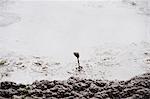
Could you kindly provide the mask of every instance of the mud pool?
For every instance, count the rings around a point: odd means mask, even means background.
[[[130,2],[123,2],[119,0],[115,1],[106,2],[102,1],[92,2],[83,2],[77,1],[77,2],[39,1],[13,1],[4,3],[4,5],[0,7],[0,53],[0,60],[1,66],[0,64],[1,82],[6,80],[24,83],[30,83],[36,80],[48,79],[49,80],[63,80],[73,76],[84,78],[98,79],[117,80],[126,80],[132,77],[140,74],[149,72],[150,68],[150,55],[149,32],[149,10],[148,6],[143,3],[142,4],[137,2],[137,4],[133,6]],[[83,67],[83,72],[78,72],[74,69],[77,67],[76,59],[73,55],[73,51],[77,51],[81,54],[80,60]]]

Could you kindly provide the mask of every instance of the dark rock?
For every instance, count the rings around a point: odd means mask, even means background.
[[[12,82],[4,81],[6,82],[1,82],[0,85],[0,89],[4,89],[15,88],[17,87],[16,83]]]
[[[107,95],[105,91],[102,92],[99,92],[94,95],[94,97],[101,99],[104,99],[109,97],[108,94]]]
[[[94,84],[91,84],[90,88],[88,89],[93,93],[97,93],[99,91],[99,87]]]
[[[67,81],[68,84],[73,84],[79,81],[79,78],[74,77],[70,77]]]
[[[31,85],[36,89],[38,89],[45,90],[49,88],[53,88],[55,86],[54,82],[51,81],[51,82],[47,80],[42,80],[40,81],[36,81]]]
[[[106,82],[100,80],[96,80],[95,84],[100,87],[104,87],[106,84]]]
[[[72,85],[74,90],[79,91],[81,91],[85,90],[88,86],[86,83],[78,82],[80,83],[75,83]]]
[[[70,97],[66,97],[66,99],[75,99],[75,97],[73,96],[68,96]]]
[[[18,88],[26,88],[26,85],[22,84],[18,84],[18,86],[17,84]]]
[[[2,97],[9,98],[13,96],[14,95],[18,94],[18,92],[16,90],[12,89],[8,89],[6,90],[0,90],[0,96]]]

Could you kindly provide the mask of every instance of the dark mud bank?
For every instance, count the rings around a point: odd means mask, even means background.
[[[118,99],[122,98],[133,99],[150,99],[150,73],[148,73],[138,76],[137,76],[127,81],[117,81],[119,82],[111,81],[94,80],[88,79],[82,79],[71,77],[67,80],[63,81],[56,81],[58,80],[52,81],[44,80],[40,81],[36,81],[31,84],[32,85],[17,84],[13,82],[6,82],[8,81],[2,82],[0,84],[0,99],[10,98],[11,99],[53,99],[58,98],[71,99],[90,99],[88,98],[97,99],[106,99],[104,98],[111,99]]]

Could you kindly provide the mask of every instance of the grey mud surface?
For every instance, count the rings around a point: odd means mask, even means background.
[[[76,99],[122,99],[150,99],[150,73],[146,73],[139,76],[137,76],[126,81],[111,81],[97,80],[85,79],[81,79],[73,77],[70,77],[68,80],[60,81],[57,80],[51,81],[46,80],[36,81],[31,84],[27,85],[21,84],[17,84],[14,82],[7,82],[9,81],[1,82],[0,85],[0,98],[5,99],[51,99]]]

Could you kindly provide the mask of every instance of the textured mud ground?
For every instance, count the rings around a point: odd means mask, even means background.
[[[17,84],[13,82],[1,82],[0,85],[0,95],[2,99],[9,98],[18,99],[22,98],[29,99],[46,99],[44,98],[53,99],[57,98],[72,99],[85,99],[89,98],[96,99],[106,99],[104,98],[111,99],[118,99],[122,98],[133,99],[150,99],[150,73],[148,73],[133,78],[127,81],[104,81],[100,80],[82,79],[72,77],[67,80],[61,81],[55,81],[57,80],[51,81],[46,80],[36,81],[34,82],[30,85]]]

